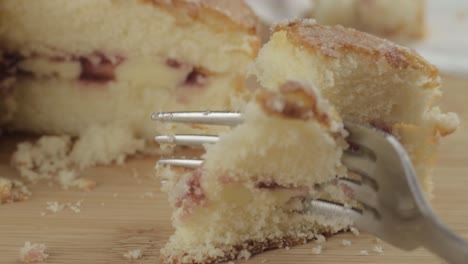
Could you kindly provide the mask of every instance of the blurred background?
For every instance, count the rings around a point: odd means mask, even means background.
[[[440,68],[442,73],[468,76],[468,1],[463,0],[330,0],[246,0],[264,22],[264,35],[268,36],[269,26],[282,20],[296,18],[313,18],[323,24],[340,24],[358,29],[382,36],[415,49],[431,62]]]

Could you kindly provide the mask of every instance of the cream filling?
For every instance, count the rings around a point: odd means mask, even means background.
[[[122,62],[108,61],[107,64],[102,66],[112,70],[109,74],[114,76],[110,81],[128,82],[134,85],[141,86],[151,86],[157,88],[172,88],[175,84],[181,86],[199,85],[203,83],[199,80],[203,74],[197,73],[193,66],[180,63],[176,65],[168,63],[166,59],[160,58],[137,58],[133,59],[123,60]],[[24,59],[18,65],[19,72],[30,73],[37,78],[54,78],[66,80],[81,80],[93,82],[101,82],[97,81],[83,79],[83,74],[84,68],[82,59],[54,59],[39,57]],[[98,60],[89,59],[90,63],[98,70],[101,62]],[[199,77],[195,76],[192,81],[190,78],[195,74],[199,74]]]
[[[232,213],[236,213],[239,222],[243,220],[247,223],[252,220],[250,212],[253,203],[264,216],[269,215],[273,216],[277,210],[285,212],[292,212],[302,208],[292,207],[288,207],[289,202],[297,198],[304,198],[307,194],[307,190],[298,188],[292,189],[283,188],[271,190],[267,189],[250,188],[240,183],[234,183],[232,184],[224,185],[223,189],[214,197],[206,197],[206,202],[193,208],[182,207],[177,209],[174,220],[174,224],[183,230],[190,233],[204,232],[204,230],[208,230],[210,225],[217,221],[226,222],[226,227],[228,230],[228,223],[232,221]],[[232,226],[232,231],[240,234],[238,235],[244,235],[249,233],[249,224]],[[226,210],[231,210],[226,214]]]
[[[186,65],[181,66],[178,68],[169,67],[166,62],[161,60],[147,59],[141,58],[143,59],[135,59],[126,61],[116,68],[116,79],[120,81],[127,81],[139,86],[154,85],[155,81],[159,82],[160,88],[166,88],[166,89],[174,87],[174,84],[183,85],[188,76],[193,69],[193,67]]]
[[[289,188],[261,189],[238,183],[234,183],[223,186],[218,195],[207,197],[207,202],[202,206],[198,206],[188,215],[186,208],[176,208],[173,223],[176,228],[176,233],[172,240],[176,241],[179,248],[201,247],[200,241],[207,241],[202,247],[220,249],[234,245],[239,245],[253,241],[265,241],[265,239],[279,239],[290,236],[297,237],[304,237],[308,235],[324,232],[336,232],[350,225],[350,219],[330,219],[322,215],[303,213],[306,202],[312,197],[319,197],[327,194],[335,196],[334,192],[343,192],[338,187],[332,186],[323,189],[318,192],[304,188]]]
[[[198,18],[193,18],[189,15],[182,14],[178,15],[171,11],[149,4],[140,4],[147,1],[130,1],[124,0],[108,1],[83,0],[64,3],[62,0],[2,0],[0,20],[2,39],[2,45],[10,50],[19,50],[27,52],[59,56],[65,54],[59,47],[66,47],[67,52],[74,54],[84,54],[89,51],[110,51],[126,54],[128,58],[142,57],[147,58],[155,57],[161,54],[168,54],[172,57],[182,58],[194,65],[203,65],[212,72],[223,73],[235,72],[242,73],[246,65],[257,54],[259,43],[258,37],[220,17],[216,12],[203,11],[204,20],[213,24],[200,23]]]
[[[54,61],[50,59],[37,57],[38,58],[32,58],[21,61],[18,65],[18,69],[24,72],[31,73],[35,76],[40,78],[53,77],[68,80],[78,79],[81,73],[81,64],[77,61]]]
[[[303,201],[320,198],[329,200],[338,203],[347,203],[349,199],[341,188],[332,181],[318,185],[317,188],[299,187],[286,187],[278,186],[269,188],[248,186],[241,183],[237,183],[223,184],[219,192],[211,193],[205,198],[205,193],[202,188],[197,187],[197,191],[193,194],[184,196],[181,200],[189,200],[196,195],[197,203],[188,202],[178,208],[177,219],[178,223],[198,226],[203,225],[204,221],[211,217],[210,214],[222,212],[226,206],[242,209],[255,201],[259,209],[263,207],[277,208],[274,210],[281,210],[285,212],[295,213],[303,211]],[[203,197],[201,201],[199,197]],[[263,200],[262,202],[256,200]]]

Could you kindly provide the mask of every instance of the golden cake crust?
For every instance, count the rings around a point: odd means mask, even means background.
[[[15,181],[0,177],[0,205],[5,203],[25,201],[29,199],[30,194],[31,194],[28,189],[23,183],[19,181]]]
[[[303,244],[305,244],[316,239],[312,238],[284,237],[282,238],[271,239],[267,239],[264,241],[247,241],[242,244],[233,246],[231,250],[226,252],[224,257],[214,258],[207,258],[204,262],[188,261],[182,261],[179,259],[174,259],[169,256],[162,255],[160,257],[161,262],[167,264],[212,264],[225,262],[240,259],[243,257],[241,252],[246,251],[251,255],[248,256],[253,256],[266,251],[281,248],[291,247]],[[323,232],[319,235],[326,237],[330,237],[332,234],[328,232]],[[340,233],[346,230],[344,230],[337,232]]]
[[[289,39],[293,44],[302,46],[311,50],[321,52],[324,56],[332,58],[337,58],[343,54],[356,53],[377,60],[384,58],[388,65],[394,68],[403,70],[410,69],[414,69],[423,72],[429,76],[433,81],[426,84],[425,88],[436,88],[440,86],[439,73],[437,68],[428,62],[413,50],[403,47],[381,38],[353,29],[340,26],[326,26],[317,24],[314,20],[310,20],[306,23],[297,20],[288,23],[276,25],[273,29],[274,32],[283,31],[287,33]]]
[[[255,14],[244,1],[220,0],[140,0],[140,1],[158,6],[163,7],[170,11],[174,12],[177,10],[183,10],[194,19],[203,21],[207,19],[206,17],[218,17],[221,21],[220,27],[229,25],[229,27],[246,29],[252,33],[258,34],[259,21]]]

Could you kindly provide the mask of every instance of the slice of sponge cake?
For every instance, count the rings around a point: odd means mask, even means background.
[[[289,79],[307,80],[318,88],[337,110],[344,120],[360,123],[366,123],[393,134],[403,143],[412,158],[421,181],[427,191],[431,190],[430,172],[435,160],[436,148],[439,138],[454,132],[458,125],[458,117],[452,113],[445,114],[435,105],[441,94],[441,80],[437,69],[412,50],[368,34],[340,26],[325,26],[317,24],[314,20],[307,20],[302,22],[298,21],[277,25],[269,43],[263,47],[253,69],[260,83],[267,88],[280,84]]]
[[[160,168],[159,175],[167,180],[163,188],[168,194],[173,210],[173,224],[176,230],[166,246],[161,250],[163,263],[209,263],[244,258],[271,248],[284,247],[304,243],[317,237],[324,233],[335,233],[350,226],[351,220],[347,218],[331,218],[301,213],[311,198],[327,195],[338,202],[345,202],[344,192],[333,184],[337,176],[342,176],[347,172],[340,161],[342,153],[347,146],[344,140],[345,132],[341,120],[331,105],[320,95],[320,91],[307,83],[288,81],[279,86],[258,90],[255,97],[247,106],[244,113],[245,122],[226,134],[221,135],[219,142],[206,147],[205,162],[198,170],[181,173],[166,167]]]
[[[15,58],[14,65],[16,82],[10,85],[9,97],[15,102],[15,107],[9,107],[6,126],[10,129],[43,133],[62,133],[78,135],[92,125],[107,125],[118,122],[131,129],[135,135],[151,140],[155,129],[148,120],[149,113],[160,110],[189,110],[211,108],[230,108],[232,96],[241,96],[245,91],[243,80],[246,66],[256,55],[259,48],[259,40],[256,34],[257,19],[243,1],[185,0],[161,1],[139,0],[84,0],[76,1],[44,0],[6,0],[0,2],[0,49],[5,58]],[[6,83],[12,76],[1,73],[0,83]]]
[[[342,189],[336,178],[352,176],[341,163],[341,155],[347,148],[345,131],[342,120],[370,125],[394,135],[401,141],[413,160],[419,177],[427,192],[431,192],[430,175],[439,138],[453,132],[459,126],[456,114],[444,114],[434,105],[440,94],[440,79],[436,68],[412,51],[377,37],[339,26],[332,27],[319,25],[311,20],[288,22],[274,27],[271,39],[262,49],[252,69],[262,87],[257,90],[255,98],[248,103],[244,113],[245,122],[222,135],[217,143],[205,146],[204,163],[197,170],[180,172],[177,168],[159,167],[159,175],[166,180],[163,188],[168,194],[173,210],[173,224],[175,232],[161,252],[162,260],[166,263],[211,263],[249,257],[268,249],[294,245],[347,229],[353,223],[346,217],[326,217],[313,211],[306,214],[302,211],[310,200],[318,197],[350,205],[353,201],[346,198],[346,188]]]

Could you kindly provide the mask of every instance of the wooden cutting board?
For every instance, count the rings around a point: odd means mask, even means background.
[[[86,192],[73,190],[65,191],[56,186],[41,184],[31,187],[33,195],[29,201],[0,206],[0,263],[18,263],[19,248],[27,241],[46,244],[50,255],[46,263],[131,263],[123,257],[128,250],[139,249],[143,251],[143,258],[132,263],[159,263],[159,251],[172,232],[170,221],[170,212],[165,196],[159,190],[159,184],[154,172],[155,157],[152,158],[135,159],[122,166],[99,167],[88,170],[84,173],[86,177],[97,181],[98,185],[94,191]],[[458,112],[463,124],[457,133],[444,140],[440,152],[439,163],[435,172],[436,198],[433,202],[436,211],[446,223],[464,237],[468,238],[468,132],[465,126],[468,122],[468,79],[445,77],[444,86],[445,96],[442,103],[445,110]],[[411,252],[403,252],[383,243],[384,254],[379,254],[373,251],[375,241],[372,236],[362,234],[357,237],[350,234],[340,234],[329,239],[323,248],[323,253],[317,256],[312,253],[313,243],[292,248],[271,251],[254,257],[248,261],[236,261],[236,263],[420,263],[426,264],[443,262],[422,249]],[[0,176],[15,177],[16,173],[8,164],[11,153],[15,146],[16,139],[3,139],[0,144]],[[75,203],[82,200],[79,214],[68,209],[55,213],[45,211],[47,201],[56,201],[60,203]],[[353,244],[347,248],[341,244],[343,239],[350,240]],[[369,256],[359,256],[360,250],[368,250]]]

